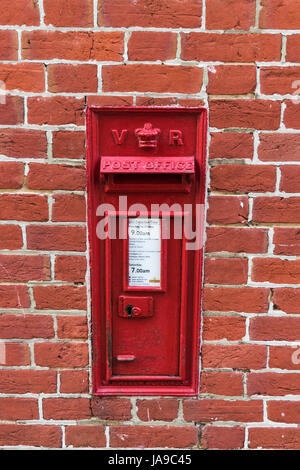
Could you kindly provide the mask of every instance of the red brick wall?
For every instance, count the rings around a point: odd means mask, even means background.
[[[274,0],[2,0],[0,20],[0,83],[6,94],[0,94],[0,360],[0,444],[2,448],[22,446],[54,448],[69,447],[124,448],[159,447],[224,449],[299,448],[300,386],[300,228],[300,97],[300,0]],[[209,112],[207,227],[201,363],[202,369],[199,397],[191,399],[136,397],[93,399],[91,395],[91,352],[90,307],[85,196],[85,104],[118,105],[205,105]]]

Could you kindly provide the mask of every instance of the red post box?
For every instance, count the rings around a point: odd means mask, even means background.
[[[203,226],[204,222],[206,125],[206,110],[202,108],[147,108],[142,107],[122,108],[89,106],[87,116],[88,217],[90,250],[93,341],[93,375],[94,393],[98,395],[159,395],[192,396],[197,394],[198,378]]]

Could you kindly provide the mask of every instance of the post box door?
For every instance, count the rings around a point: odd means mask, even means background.
[[[88,206],[92,293],[93,343],[93,367],[94,393],[102,395],[145,394],[193,395],[197,393],[198,375],[202,245],[194,249],[189,249],[190,240],[186,238],[186,220],[192,221],[193,229],[200,212],[200,230],[203,229],[205,173],[205,136],[206,114],[202,107],[194,110],[162,108],[105,108],[91,107],[88,112],[88,146],[89,202]]]

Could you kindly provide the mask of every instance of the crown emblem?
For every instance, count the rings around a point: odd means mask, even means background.
[[[141,148],[156,148],[158,143],[158,139],[161,132],[159,128],[153,128],[152,124],[150,123],[145,123],[143,128],[139,128],[135,130],[135,134],[138,140],[138,146]]]

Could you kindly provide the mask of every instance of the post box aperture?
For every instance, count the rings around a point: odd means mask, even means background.
[[[100,395],[196,395],[198,388],[198,373],[204,213],[205,183],[206,113],[204,108],[119,108],[90,106],[88,110],[87,128],[88,212],[90,255],[93,341],[93,379],[94,393]]]

